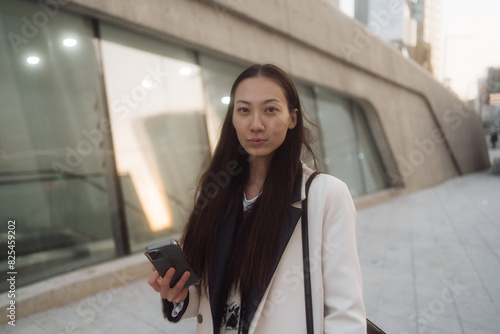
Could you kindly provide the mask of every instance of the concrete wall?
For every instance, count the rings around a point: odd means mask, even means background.
[[[395,184],[404,184],[406,190],[412,191],[430,186],[455,176],[484,169],[490,165],[480,122],[476,114],[414,62],[405,58],[390,46],[373,35],[359,23],[345,15],[326,1],[318,0],[283,0],[263,1],[225,0],[206,1],[198,0],[154,0],[135,2],[124,0],[72,0],[65,6],[67,10],[78,12],[168,41],[184,44],[198,50],[244,63],[271,62],[278,64],[294,76],[311,84],[326,87],[358,101],[366,110],[390,180]],[[403,8],[387,8],[389,15]]]

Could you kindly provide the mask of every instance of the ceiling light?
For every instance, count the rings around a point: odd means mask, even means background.
[[[77,40],[72,38],[67,38],[63,40],[63,45],[67,47],[73,47],[77,44]]]
[[[40,58],[35,56],[31,56],[27,58],[26,61],[30,64],[34,65],[39,63],[40,59]]]
[[[229,105],[230,101],[230,97],[229,96],[225,96],[221,98],[221,102],[226,105]]]

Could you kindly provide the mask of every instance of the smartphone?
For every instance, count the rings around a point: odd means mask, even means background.
[[[174,267],[175,269],[175,273],[170,283],[170,287],[173,287],[181,278],[185,271],[190,271],[190,276],[185,285],[186,286],[194,285],[199,283],[199,279],[186,258],[179,245],[174,239],[165,243],[147,247],[144,253],[159,273],[163,278],[169,268]]]

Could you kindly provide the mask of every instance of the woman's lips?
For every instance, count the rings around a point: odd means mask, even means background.
[[[262,145],[265,141],[264,139],[256,138],[252,139],[251,140],[250,138],[249,143],[252,145],[259,146],[257,145]]]

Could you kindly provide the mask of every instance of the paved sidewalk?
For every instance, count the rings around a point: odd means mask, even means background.
[[[359,253],[363,273],[365,302],[368,316],[389,333],[403,334],[412,333],[428,333],[453,334],[457,333],[490,334],[499,333],[500,319],[500,176],[484,172],[453,179],[441,185],[359,212],[358,227]]]
[[[455,333],[493,334],[499,332],[500,322],[500,175],[494,175],[487,171],[453,179],[438,186],[391,201],[359,212],[357,230],[359,254],[363,273],[365,301],[368,317],[390,334]],[[194,318],[176,325],[167,324],[162,318],[158,297],[147,284],[146,278],[123,287],[106,291],[73,303],[17,320],[15,328],[6,324],[0,325],[0,333],[48,333],[52,334],[69,333],[166,333],[193,334],[195,326]]]

